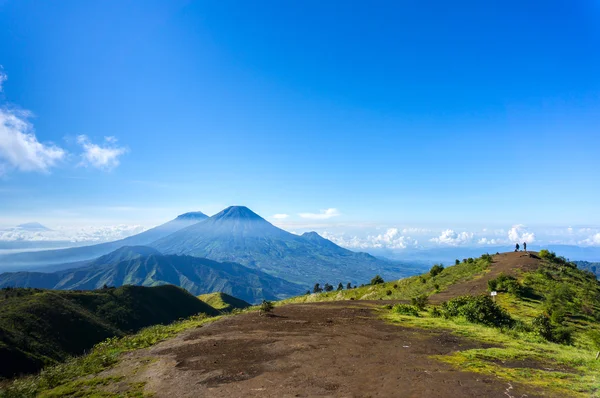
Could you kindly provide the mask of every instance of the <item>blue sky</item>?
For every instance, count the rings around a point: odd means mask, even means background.
[[[600,72],[600,1],[453,1],[328,2],[226,1],[105,1],[101,2],[0,0],[0,63],[2,70],[0,141],[0,226],[36,220],[56,228],[121,225],[150,227],[186,211],[199,210],[212,214],[231,204],[244,204],[290,231],[315,229],[344,243],[343,239],[372,240],[396,228],[393,239],[441,244],[450,236],[450,244],[473,243],[498,236],[508,241],[511,228],[520,225],[518,239],[535,232],[537,241],[587,242],[600,245]],[[430,231],[419,238],[416,231]]]

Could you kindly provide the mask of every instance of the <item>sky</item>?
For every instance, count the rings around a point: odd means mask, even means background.
[[[32,0],[0,0],[0,240],[32,238],[15,225],[35,220],[68,237],[95,236],[89,240],[116,239],[172,219],[180,213],[199,210],[211,215],[230,205],[246,205],[276,225],[295,233],[314,229],[344,246],[358,248],[496,244],[522,241],[600,246],[600,50],[600,1],[378,1],[374,3],[351,1],[149,1],[108,0],[100,2]]]

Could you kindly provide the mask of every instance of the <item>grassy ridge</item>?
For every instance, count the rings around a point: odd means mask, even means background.
[[[55,291],[36,289],[3,289],[0,293],[0,376],[9,377],[18,374],[35,372],[45,366],[62,361],[70,356],[79,355],[97,343],[113,336],[122,336],[151,325],[169,323],[178,319],[201,313],[208,315],[218,315],[217,311],[180,288],[173,286],[162,286],[149,288],[134,286],[126,286],[92,291]]]
[[[384,318],[403,326],[449,330],[456,334],[484,341],[493,344],[491,348],[461,351],[437,358],[442,361],[449,363],[462,370],[497,376],[506,380],[553,392],[561,396],[600,397],[600,361],[595,360],[596,354],[600,349],[600,283],[592,273],[578,269],[571,263],[548,252],[542,252],[538,268],[522,274],[511,282],[509,289],[499,289],[496,304],[514,320],[511,327],[490,327],[469,322],[462,316],[448,318],[443,316],[444,306],[429,306],[427,312],[413,307],[412,316],[404,305],[384,312]],[[561,344],[552,342],[555,335],[544,333],[545,329],[540,326],[540,320],[546,320],[544,324],[559,335]],[[411,294],[418,293],[414,289]]]
[[[487,257],[475,259],[471,262],[465,262],[446,268],[439,274],[433,277],[429,273],[418,276],[414,276],[399,280],[373,285],[362,286],[353,289],[309,294],[280,301],[279,304],[347,300],[409,300],[423,294],[428,296],[441,291],[454,284],[470,280],[479,277],[488,270],[491,260]]]
[[[230,312],[234,310],[241,310],[252,306],[243,300],[242,300],[227,294],[219,292],[214,293],[205,294],[197,296],[200,300],[206,303],[212,307],[220,311],[225,312]]]

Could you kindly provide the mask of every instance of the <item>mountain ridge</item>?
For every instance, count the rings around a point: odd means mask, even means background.
[[[189,226],[149,244],[164,254],[175,254],[196,256],[219,261],[233,261],[287,280],[309,286],[324,278],[331,278],[332,282],[365,282],[377,274],[398,277],[402,275],[401,269],[389,263],[365,253],[355,252],[343,248],[313,232],[306,235],[296,235],[276,227],[245,206],[230,206],[222,211],[196,224]]]

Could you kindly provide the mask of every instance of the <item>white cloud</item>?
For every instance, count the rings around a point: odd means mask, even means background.
[[[421,228],[409,227],[407,228],[403,228],[402,230],[402,234],[422,235],[431,233],[431,230],[426,228]]]
[[[600,246],[600,233],[596,233],[588,238],[579,242],[581,245],[588,246]]]
[[[27,118],[30,117],[30,113],[25,111],[16,111],[5,108],[0,110],[0,171],[7,171],[11,169],[27,172],[47,172],[65,157],[66,153],[63,149],[53,144],[44,144],[39,142],[34,133],[32,125],[28,122]]]
[[[274,214],[271,218],[278,220],[283,220],[288,218],[290,216],[287,214]]]
[[[341,214],[336,208],[328,208],[330,209],[321,210],[320,213],[300,213],[299,216],[306,219],[313,219],[318,220],[327,219],[338,216]]]
[[[441,235],[438,237],[429,240],[436,243],[445,245],[456,246],[471,243],[473,239],[474,234],[471,232],[462,232],[458,233],[450,229],[442,231]]]
[[[119,157],[127,152],[127,148],[116,146],[117,139],[114,137],[105,137],[103,146],[91,142],[87,136],[83,135],[79,135],[77,138],[77,142],[81,145],[83,149],[81,165],[86,166],[90,165],[91,166],[99,169],[108,171],[113,169],[119,165]]]
[[[63,227],[59,226],[51,230],[43,230],[41,231],[29,230],[17,227],[0,230],[0,241],[59,241],[82,242],[103,242],[121,239],[142,232],[148,228],[138,225],[131,225],[119,224],[121,225],[103,226],[87,226],[83,228]]]
[[[532,231],[531,233],[526,226],[521,224],[517,224],[512,227],[508,232],[508,240],[514,243],[519,243],[524,242],[531,243],[535,241],[535,235]]]
[[[388,228],[385,233],[374,235],[370,235],[363,238],[356,236],[347,237],[343,234],[338,235],[324,232],[321,235],[339,245],[347,248],[356,249],[370,249],[374,248],[381,249],[404,249],[410,246],[418,246],[418,241],[406,236],[401,235],[397,228]]]
[[[499,239],[491,239],[484,237],[482,238],[480,238],[477,243],[481,245],[498,245],[503,243],[505,242]]]

